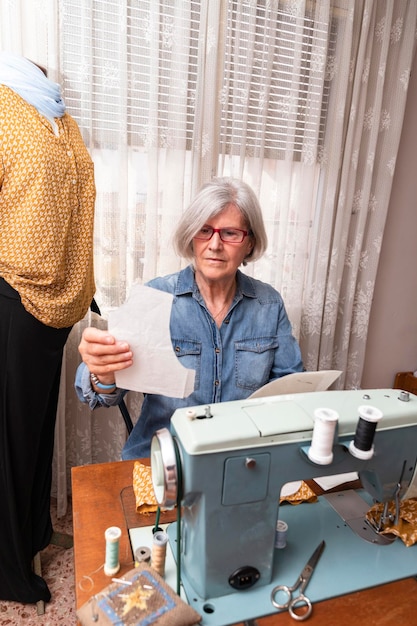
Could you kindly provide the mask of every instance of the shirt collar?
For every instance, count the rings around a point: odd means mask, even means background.
[[[178,296],[194,293],[197,288],[196,285],[193,267],[189,265],[179,273],[179,275],[175,291],[175,295]],[[242,295],[251,298],[256,298],[256,294],[252,279],[237,269],[237,289],[236,296]]]

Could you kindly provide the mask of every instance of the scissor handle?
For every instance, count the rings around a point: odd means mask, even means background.
[[[285,585],[279,585],[274,587],[271,593],[271,601],[274,607],[278,609],[285,609],[289,607],[292,599],[292,590],[289,586]],[[288,600],[284,603],[278,603],[275,598],[278,592],[284,593]]]
[[[288,606],[288,610],[290,615],[293,619],[298,621],[302,621],[308,618],[312,612],[312,604],[309,598],[302,593],[295,598],[291,600]],[[296,613],[295,608],[307,607],[306,611],[301,614]]]
[[[301,593],[296,597],[292,599],[292,593],[293,589],[286,585],[279,585],[274,587],[271,593],[271,601],[274,607],[278,609],[288,609],[290,616],[295,620],[302,621],[308,618],[312,612],[312,604],[309,598],[302,593]],[[281,593],[286,594],[287,600],[285,603],[279,603],[276,599],[276,594]],[[296,612],[296,609],[306,606],[307,610],[301,615]]]

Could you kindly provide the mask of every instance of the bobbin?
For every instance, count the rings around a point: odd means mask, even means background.
[[[151,553],[150,549],[146,546],[139,546],[135,551],[135,561],[138,563],[149,563],[151,560]]]
[[[333,460],[333,451],[334,435],[336,426],[339,416],[335,410],[328,408],[317,408],[314,412],[315,421],[311,445],[307,453],[309,459],[316,464],[323,465],[330,464]]]
[[[374,453],[374,449],[373,440],[376,428],[377,422],[383,417],[383,413],[377,408],[369,405],[362,405],[358,407],[359,419],[354,438],[349,445],[349,452],[355,457],[362,460],[367,460],[371,459]],[[361,437],[365,434],[364,438]]]

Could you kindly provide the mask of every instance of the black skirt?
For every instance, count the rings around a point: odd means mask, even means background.
[[[25,310],[18,294],[7,282],[0,278],[0,500],[2,504],[0,515],[0,599],[28,603],[50,600],[50,592],[44,580],[32,572],[32,560],[35,554],[47,546],[51,537],[50,499],[55,423],[63,352],[64,346],[71,328],[57,329],[46,326]]]

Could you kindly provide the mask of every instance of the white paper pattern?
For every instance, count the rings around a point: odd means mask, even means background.
[[[170,316],[173,299],[173,295],[145,286],[134,284],[129,296],[125,303],[109,314],[108,330],[116,339],[127,341],[133,353],[133,364],[130,368],[116,373],[115,379],[118,387],[145,393],[160,394],[170,397],[185,398],[194,391],[195,371],[183,367],[173,351],[170,334]]]

